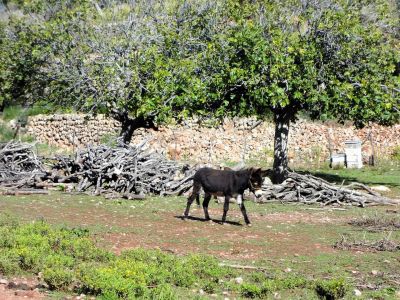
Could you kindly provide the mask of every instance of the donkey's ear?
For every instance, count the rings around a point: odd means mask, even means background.
[[[251,174],[261,174],[261,170],[262,172],[261,168],[251,168]]]
[[[265,170],[261,170],[261,176],[263,177],[267,177],[272,176],[273,172],[273,170],[271,169],[267,169]]]

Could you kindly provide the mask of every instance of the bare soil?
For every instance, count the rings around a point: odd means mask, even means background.
[[[38,286],[39,282],[35,279],[31,278],[22,278],[24,277],[17,278],[5,279],[0,277],[3,281],[0,284],[0,299],[5,300],[11,300],[34,299],[42,299],[46,298],[46,293],[40,292]]]
[[[297,255],[313,255],[320,251],[329,252],[335,251],[332,247],[318,243],[305,234],[294,234],[285,230],[274,229],[274,227],[284,227],[288,226],[294,228],[298,222],[307,223],[311,218],[300,213],[278,213],[264,216],[252,215],[254,226],[250,227],[243,225],[242,217],[240,213],[232,211],[227,224],[221,225],[218,218],[208,222],[204,222],[201,209],[193,209],[193,217],[185,220],[170,211],[159,214],[160,218],[151,222],[135,219],[125,222],[121,220],[120,226],[141,227],[140,232],[107,233],[98,237],[100,241],[109,245],[114,252],[119,253],[123,250],[140,247],[151,248],[156,248],[178,254],[184,254],[196,252],[204,252],[228,260],[258,260],[266,257],[273,258],[282,256],[282,254],[290,256]],[[338,221],[321,216],[320,218],[314,218],[311,223],[316,224]],[[209,210],[212,216],[217,216],[221,213],[220,209],[214,208]],[[256,225],[260,223],[266,224],[265,228]]]
[[[341,250],[333,247],[343,234],[353,235],[358,239],[363,238],[366,233],[370,241],[382,238],[381,233],[365,232],[357,226],[348,225],[351,220],[375,216],[388,218],[398,213],[398,207],[385,207],[357,208],[341,211],[301,205],[287,205],[268,203],[259,205],[246,200],[247,209],[252,227],[245,226],[240,210],[235,204],[231,204],[226,225],[221,225],[222,206],[212,201],[209,210],[212,221],[205,221],[202,208],[192,206],[190,219],[182,220],[186,199],[178,197],[153,198],[143,201],[109,200],[99,197],[54,193],[49,195],[32,197],[0,196],[0,211],[7,211],[25,221],[43,219],[58,226],[81,227],[89,229],[97,244],[118,254],[125,250],[136,248],[158,249],[179,255],[194,253],[202,253],[216,256],[224,262],[260,266],[269,270],[284,271],[290,269],[297,274],[330,278],[339,272],[343,276],[354,277],[355,282],[377,284],[381,286],[392,286],[392,277],[398,275],[400,260],[396,252],[384,251],[374,253],[360,249]],[[47,295],[34,290],[27,291],[25,295],[0,285],[0,299],[23,299],[18,297],[37,299],[45,298]],[[371,275],[371,270],[384,270],[385,279]],[[394,231],[391,237],[394,242],[400,242],[400,231]]]

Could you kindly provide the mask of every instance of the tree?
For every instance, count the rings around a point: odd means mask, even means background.
[[[37,29],[21,20],[14,18],[10,18],[8,27],[5,22],[0,22],[0,112],[5,106],[14,105],[27,105],[32,104],[40,92],[36,87],[43,84],[39,76],[40,68],[44,63],[43,57],[40,54],[42,46],[38,41]]]
[[[43,91],[43,95],[35,100],[53,104],[57,109],[79,111],[93,114],[104,113],[121,122],[121,136],[124,142],[129,142],[134,131],[139,128],[156,128],[157,124],[189,116],[191,107],[185,99],[189,97],[193,100],[197,97],[195,88],[187,89],[189,85],[194,83],[193,75],[195,66],[190,54],[196,47],[196,41],[191,38],[194,32],[201,32],[201,20],[213,6],[207,5],[205,1],[152,1],[150,6],[148,1],[122,2],[107,2],[102,6],[93,1],[83,1],[61,0],[48,5],[43,1],[27,1],[23,6],[25,10],[36,15],[28,21],[40,27],[45,49],[46,64],[40,68],[40,76],[47,83],[44,87],[36,85],[37,89]]]
[[[295,121],[299,112],[304,111],[314,119],[336,118],[340,122],[353,119],[355,126],[361,127],[371,121],[389,125],[399,121],[400,111],[399,89],[400,85],[399,75],[394,71],[400,60],[398,35],[395,29],[399,21],[391,15],[391,2],[385,1],[366,3],[362,1],[343,2],[327,0],[294,1],[262,1],[247,3],[231,2],[221,19],[225,21],[226,26],[220,29],[220,33],[212,38],[205,52],[200,55],[202,83],[204,82],[208,110],[214,114],[255,115],[262,118],[271,111],[275,122],[274,167],[273,182],[278,183],[284,180],[288,169],[287,148],[290,122]]]

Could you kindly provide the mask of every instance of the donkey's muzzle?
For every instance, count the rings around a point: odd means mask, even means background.
[[[256,190],[255,189],[254,194],[257,198],[259,198],[263,195],[263,191],[261,190]]]

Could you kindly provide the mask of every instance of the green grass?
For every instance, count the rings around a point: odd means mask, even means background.
[[[363,296],[393,298],[396,288],[392,281],[397,279],[400,263],[397,252],[382,252],[334,250],[332,246],[343,235],[356,239],[378,240],[388,234],[384,231],[372,232],[358,226],[353,226],[348,223],[354,219],[377,218],[382,219],[391,217],[394,213],[386,211],[396,209],[389,207],[352,208],[345,211],[319,211],[317,206],[248,203],[247,207],[253,220],[253,228],[231,225],[223,226],[206,222],[192,221],[184,222],[176,218],[184,208],[185,198],[180,197],[150,198],[145,201],[132,201],[119,199],[111,201],[98,197],[53,192],[49,195],[38,195],[19,197],[12,196],[0,197],[0,210],[10,212],[14,217],[0,223],[9,226],[32,226],[32,221],[54,231],[50,237],[75,227],[71,237],[81,233],[96,243],[86,248],[109,249],[114,245],[104,238],[110,234],[122,237],[126,234],[127,240],[138,241],[137,245],[146,247],[139,256],[151,253],[153,248],[172,249],[183,249],[179,256],[169,254],[168,259],[178,261],[195,254],[208,259],[212,253],[212,261],[261,267],[266,272],[257,272],[228,269],[228,276],[219,281],[188,278],[186,283],[176,283],[166,280],[173,275],[163,275],[159,285],[146,284],[132,289],[144,297],[150,297],[149,293],[159,287],[158,293],[170,294],[177,298],[190,294],[189,298],[198,299],[200,289],[206,291],[205,298],[215,293],[220,296],[228,290],[230,297],[271,297],[277,292],[285,299],[317,299],[317,283],[322,280],[318,289],[319,293],[337,293],[337,285],[345,279],[343,287],[350,298],[353,287],[369,285],[376,287],[377,291],[362,290]],[[104,286],[100,282],[112,282],[111,277],[119,278],[118,282],[130,285],[116,272],[125,268],[115,262],[110,265],[102,265],[101,273],[89,273],[90,289],[73,291],[91,293],[111,297],[114,287]],[[48,254],[33,255],[37,249],[23,252],[9,252],[1,261],[11,263],[5,269],[37,273],[48,263],[37,257],[52,257]],[[56,252],[62,256],[60,264],[70,266],[70,271],[62,269],[54,272],[48,270],[47,274],[56,290],[68,290],[67,283],[73,283],[80,278],[73,267],[77,264],[93,269],[92,261],[71,261],[62,253]],[[49,241],[33,234],[27,241],[45,244],[40,249],[48,249]],[[233,204],[227,219],[234,221],[241,217]],[[237,276],[243,276],[245,285],[237,285],[232,280]],[[400,243],[400,231],[393,231],[391,239]],[[221,207],[212,202],[211,206],[219,212],[213,217],[220,218]],[[32,253],[32,257],[22,259],[14,254]],[[202,209],[193,209],[193,215],[202,217]],[[255,258],[245,259],[243,253],[257,254]],[[317,220],[329,217],[332,221],[321,223]],[[227,238],[233,234],[239,234],[239,238]],[[168,254],[161,251],[153,257]],[[25,261],[23,266],[15,266],[21,261]],[[7,230],[10,235],[16,236],[15,232]],[[377,270],[379,274],[373,275],[371,270]],[[90,272],[85,269],[78,269],[83,273]],[[299,216],[293,221],[289,222],[293,216]],[[113,253],[103,250],[113,257]],[[119,290],[118,295],[126,295]],[[319,249],[315,248],[316,244],[321,245]],[[226,253],[220,257],[217,253]],[[290,273],[285,272],[290,267]]]
[[[13,138],[15,131],[10,128],[5,124],[1,123],[0,126],[0,141],[2,142],[9,141]]]
[[[344,183],[345,185],[354,182],[359,182],[370,186],[375,185],[383,185],[389,187],[392,191],[386,195],[400,198],[400,166],[395,162],[392,163],[386,162],[381,165],[376,167],[370,167],[366,166],[360,169],[337,169],[335,170],[327,168],[322,168],[310,171],[301,167],[299,170],[309,172],[314,175],[322,178],[330,182],[340,184]]]
[[[337,299],[347,293],[349,285],[341,278],[315,280],[296,275],[284,276],[278,274],[273,278],[267,278],[264,273],[256,271],[245,274],[242,284],[235,283],[235,278],[240,275],[239,271],[219,264],[218,260],[210,256],[195,254],[184,256],[177,256],[157,250],[136,249],[122,252],[119,256],[97,247],[90,237],[89,231],[78,228],[56,228],[43,221],[21,224],[14,218],[8,215],[0,214],[0,273],[7,275],[30,274],[42,274],[43,280],[51,290],[61,292],[72,291],[97,296],[101,299],[132,299],[136,298],[149,299],[179,299],[178,294],[190,295],[194,288],[199,288],[208,294],[227,292],[246,298],[265,297],[277,291],[292,292],[304,290],[306,294]],[[197,298],[195,294],[186,298]]]
[[[23,108],[20,106],[9,106],[5,108],[2,114],[2,119],[5,121],[9,121],[15,119],[19,117],[23,114]]]
[[[4,109],[1,116],[4,121],[9,121],[15,119],[19,119],[23,121],[26,121],[27,116],[33,116],[35,115],[47,113],[50,109],[46,106],[40,105],[36,105],[29,107],[23,107],[18,105],[16,106],[9,106],[5,108]]]
[[[399,220],[399,207],[383,206],[362,208],[352,207],[345,210],[332,210],[328,207],[273,203],[259,204],[247,201],[246,206],[253,224],[251,229],[237,224],[244,222],[236,205],[232,204],[227,218],[233,224],[222,226],[217,223],[201,222],[203,215],[202,208],[193,207],[191,213],[196,219],[183,222],[178,217],[182,214],[186,201],[185,197],[151,197],[143,201],[133,201],[121,199],[110,200],[86,195],[51,192],[50,195],[14,196],[0,196],[0,211],[7,211],[15,217],[0,221],[0,226],[11,226],[20,229],[33,224],[43,224],[53,232],[50,236],[68,233],[69,245],[80,244],[79,238],[87,239],[95,243],[86,246],[93,254],[103,251],[110,260],[99,263],[79,258],[79,249],[69,246],[73,259],[63,252],[50,253],[34,255],[39,251],[48,251],[51,241],[30,233],[21,240],[28,244],[18,243],[24,249],[30,243],[45,244],[38,249],[1,251],[0,263],[7,272],[17,272],[35,274],[50,264],[46,277],[56,292],[62,295],[72,288],[76,293],[83,292],[96,295],[101,299],[111,299],[116,296],[152,298],[155,294],[162,295],[161,299],[208,299],[215,293],[219,299],[227,298],[273,298],[276,293],[283,299],[312,299],[338,297],[345,291],[345,299],[352,299],[352,289],[359,288],[364,299],[395,299],[399,290],[398,286],[400,265],[399,252],[359,250],[334,250],[333,245],[344,236],[350,240],[363,241],[377,241],[388,236],[391,230],[390,240],[400,243],[400,231],[395,228],[372,230],[364,226],[350,225],[351,220],[381,220],[379,224],[394,223]],[[393,197],[399,197],[399,170],[390,168],[370,168],[358,170],[318,170],[313,173],[338,183],[356,181],[368,184],[383,184],[392,188]],[[199,275],[186,270],[185,262],[194,255],[202,258],[195,264],[215,266],[206,269],[207,275]],[[165,272],[156,275],[152,273],[152,260],[149,256],[167,260],[172,265],[165,265]],[[219,267],[218,262],[258,267],[265,271],[246,271]],[[120,271],[136,270],[132,265],[139,264],[139,271],[144,275],[128,280]],[[221,218],[222,206],[212,202],[210,206],[211,217],[217,220]],[[183,273],[193,274],[187,278],[180,279],[171,275],[176,268]],[[10,242],[18,235],[15,231],[5,230],[1,237],[8,236]],[[118,244],[122,252],[119,257],[109,251]],[[244,283],[240,286],[233,281],[238,276],[243,277]],[[205,291],[205,295],[200,295],[199,289]],[[132,252],[124,249],[138,248]],[[134,291],[128,295],[125,290]],[[219,274],[215,277],[208,272]]]

